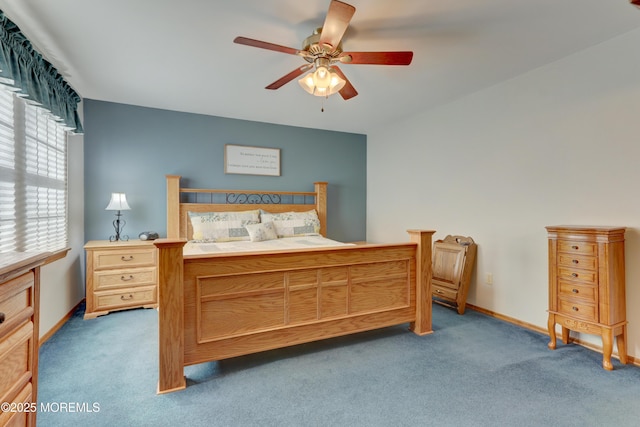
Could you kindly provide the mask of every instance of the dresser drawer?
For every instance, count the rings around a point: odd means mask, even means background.
[[[20,390],[31,378],[32,372],[30,371],[31,361],[31,348],[33,336],[33,323],[28,321],[0,342],[0,399],[10,390]],[[13,399],[15,396],[5,396],[9,399]]]
[[[595,270],[582,270],[574,268],[568,267],[558,267],[558,279],[577,281],[593,284],[597,284],[597,276]]]
[[[457,291],[451,289],[447,287],[440,286],[434,285],[432,282],[432,295],[436,297],[448,298],[449,299],[456,300],[457,296]]]
[[[558,301],[559,308],[559,312],[575,318],[594,322],[598,321],[596,305],[572,299],[567,299],[560,297]]]
[[[146,266],[155,266],[156,262],[156,251],[154,247],[148,248],[132,249],[120,249],[116,251],[108,250],[97,250],[93,252],[93,258],[94,270],[107,269],[132,268]]]
[[[32,272],[28,272],[5,283],[0,289],[0,312],[3,318],[0,324],[0,331],[2,331],[2,326],[12,325],[16,326],[23,321],[15,319],[18,317],[26,321],[33,313],[32,307],[32,296],[34,281],[34,276]]]
[[[96,310],[104,310],[118,308],[124,308],[132,306],[139,306],[153,304],[157,304],[157,290],[156,286],[145,287],[135,288],[131,290],[121,291],[116,292],[112,291],[96,292],[94,296],[95,300]]]
[[[596,303],[597,299],[597,287],[592,285],[576,283],[577,282],[570,282],[559,280],[559,296],[566,299],[577,299],[584,300],[584,302]]]
[[[94,290],[101,290],[135,287],[147,285],[155,285],[156,281],[156,270],[155,266],[150,268],[143,268],[120,270],[112,270],[96,271],[94,274]]]
[[[558,240],[558,252],[570,253],[580,255],[597,256],[597,244],[590,242],[573,241],[563,240]]]
[[[595,271],[597,266],[597,259],[596,257],[576,255],[559,253],[558,256],[558,267],[570,267]]]
[[[31,425],[32,417],[35,416],[35,412],[21,411],[15,411],[13,412],[0,412],[0,426],[12,427],[16,426],[26,426]],[[36,402],[33,402],[32,387],[31,383],[27,383],[25,387],[20,391],[12,402],[8,402],[17,406],[17,408],[27,408],[31,409]],[[2,399],[1,395],[0,399]]]

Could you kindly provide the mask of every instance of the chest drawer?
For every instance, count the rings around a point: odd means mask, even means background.
[[[126,287],[132,287],[148,285],[155,285],[156,281],[156,267],[150,267],[148,268],[141,268],[121,270],[114,270],[96,271],[94,274],[94,289],[99,290],[114,289]]]
[[[565,314],[574,318],[589,321],[598,322],[596,305],[579,301],[575,299],[567,299],[560,297],[558,301],[559,309],[559,313]]]
[[[149,248],[129,249],[122,249],[117,251],[105,250],[97,250],[93,252],[93,256],[94,270],[111,269],[117,269],[132,268],[146,266],[154,266],[156,263],[156,251],[154,247]]]
[[[575,282],[559,281],[559,295],[561,298],[573,300],[574,299],[579,300],[583,300],[586,302],[596,303],[597,299],[597,287],[592,285],[576,283]]]
[[[590,270],[595,271],[597,266],[597,257],[568,254],[560,253],[558,255],[558,267],[571,267],[581,269],[586,269]]]
[[[597,256],[597,243],[565,240],[558,240],[558,252],[570,253],[573,254],[580,255]]]
[[[565,280],[578,281],[591,284],[597,284],[597,273],[593,270],[581,270],[576,268],[566,267],[558,267],[558,280]]]

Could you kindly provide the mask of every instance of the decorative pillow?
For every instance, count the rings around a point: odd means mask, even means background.
[[[287,237],[319,234],[320,230],[320,222],[316,211],[312,210],[305,212],[297,212],[271,213],[261,210],[261,222],[273,222],[278,237]]]
[[[249,234],[251,242],[257,242],[277,239],[278,238],[275,227],[273,222],[261,222],[263,223],[245,225],[245,227]]]
[[[260,210],[250,210],[252,211],[230,212],[188,212],[191,222],[193,230],[192,240],[199,242],[222,242],[227,241],[250,240],[249,234],[245,226],[251,224],[256,224],[260,222]]]

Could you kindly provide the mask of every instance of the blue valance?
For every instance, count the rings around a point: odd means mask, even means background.
[[[73,132],[82,134],[83,130],[77,111],[77,106],[81,99],[79,95],[72,89],[51,63],[47,61],[32,47],[31,43],[14,23],[0,10],[0,82],[12,87],[24,98],[48,110],[57,120],[61,122]]]

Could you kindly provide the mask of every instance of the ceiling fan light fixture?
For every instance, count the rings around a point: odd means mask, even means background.
[[[339,76],[334,70],[329,67],[323,66],[318,66],[314,72],[309,73],[299,80],[297,81],[305,91],[316,96],[328,96],[339,92],[345,85],[346,81]]]

